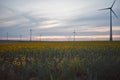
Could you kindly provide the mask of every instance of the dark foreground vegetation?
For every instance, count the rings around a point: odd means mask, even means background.
[[[120,80],[120,43],[119,41],[113,42],[106,42],[108,41],[102,42],[103,41],[99,42],[98,41],[92,42],[88,41],[90,42],[24,42],[0,43],[0,80]]]

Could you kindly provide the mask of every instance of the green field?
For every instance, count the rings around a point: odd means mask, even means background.
[[[120,41],[81,41],[71,42],[73,41],[67,42],[37,42],[17,41],[0,41],[0,80],[120,80]]]

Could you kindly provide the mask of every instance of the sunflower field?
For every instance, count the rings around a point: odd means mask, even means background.
[[[120,80],[120,41],[78,41],[74,42],[70,41],[58,42],[41,42],[13,41],[7,41],[5,42],[0,42],[0,80]]]

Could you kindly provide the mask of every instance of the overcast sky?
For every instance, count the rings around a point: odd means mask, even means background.
[[[0,0],[0,39],[6,39],[7,33],[8,33],[9,40],[10,39],[18,39],[19,41],[21,35],[23,40],[29,40],[30,34],[30,29],[32,29],[32,40],[40,40],[40,38],[43,40],[73,40],[74,30],[76,33],[76,40],[109,40],[109,10],[99,11],[99,9],[106,8],[111,6],[114,0]],[[113,7],[114,12],[117,14],[118,18],[118,20],[113,14],[113,34],[114,40],[120,40],[120,0],[116,0],[116,1]],[[41,34],[41,38],[40,36]]]

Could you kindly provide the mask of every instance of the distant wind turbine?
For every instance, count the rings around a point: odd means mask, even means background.
[[[117,0],[114,0],[113,5],[112,3],[111,7],[106,8],[102,9],[99,10],[110,10],[110,41],[114,40],[112,38],[112,12],[116,17],[117,19],[118,17],[114,11],[112,10],[114,9],[112,9],[116,1]]]
[[[74,35],[74,42],[75,40],[75,35],[76,33],[75,28],[73,33]]]
[[[32,41],[32,29],[30,29],[30,41]]]
[[[7,33],[7,41],[8,39],[8,31]]]
[[[22,39],[22,35],[20,35],[20,42]]]

